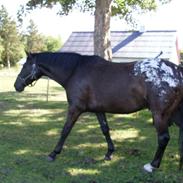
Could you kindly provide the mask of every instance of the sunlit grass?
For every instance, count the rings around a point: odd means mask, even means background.
[[[49,130],[44,133],[48,136],[54,136],[59,135],[58,129],[56,128]]]
[[[47,79],[42,79],[36,83],[35,87],[27,87],[23,93],[16,93],[13,86],[15,79],[17,73],[11,70],[12,76],[4,75],[0,82],[0,163],[0,182],[5,183],[30,183],[34,182],[39,183],[181,183],[183,180],[182,172],[177,171],[179,158],[178,151],[178,130],[174,125],[170,130],[171,139],[165,153],[160,169],[152,175],[146,174],[142,171],[142,166],[152,160],[157,144],[156,132],[153,126],[150,112],[146,110],[128,115],[116,114],[117,115],[107,114],[111,134],[116,150],[111,161],[104,161],[103,159],[107,150],[107,146],[96,117],[94,114],[88,113],[82,115],[77,122],[65,143],[63,151],[58,157],[56,161],[52,163],[47,162],[46,157],[53,149],[59,137],[66,118],[67,108],[67,104],[64,89],[54,82],[49,80],[49,95],[47,103]]]
[[[16,155],[23,155],[31,152],[31,150],[25,149],[21,149],[14,152]]]
[[[83,175],[94,175],[94,176],[100,173],[100,171],[96,169],[86,169],[76,168],[75,168],[68,169],[68,172],[73,176],[77,176],[82,174]]]

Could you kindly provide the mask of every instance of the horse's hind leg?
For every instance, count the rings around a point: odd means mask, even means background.
[[[144,165],[144,169],[148,172],[153,172],[154,169],[159,168],[163,155],[170,138],[168,130],[168,125],[160,116],[162,115],[157,115],[155,116],[154,117],[154,124],[157,131],[158,139],[158,147],[154,157],[153,161],[149,164]]]
[[[110,138],[109,128],[106,118],[105,113],[96,113],[98,120],[100,124],[101,129],[106,139],[108,146],[108,150],[105,156],[105,160],[111,160],[112,153],[113,153],[115,149],[114,148],[114,147],[111,137]]]
[[[63,147],[65,141],[70,132],[76,121],[81,113],[76,107],[69,107],[68,113],[67,115],[67,119],[65,123],[59,140],[55,148],[54,147],[54,151],[49,154],[48,159],[50,161],[51,161],[55,160],[56,156],[56,155],[60,153]]]

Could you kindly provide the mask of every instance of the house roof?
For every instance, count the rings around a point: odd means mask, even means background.
[[[171,55],[173,51],[176,47],[177,32],[173,30],[168,30],[170,31],[164,30],[154,30],[152,31],[147,31],[143,32],[135,31],[112,31],[111,34],[111,43],[113,54],[113,59],[114,57],[133,58],[153,58],[157,55],[162,51],[163,51],[161,58],[170,58]],[[75,52],[86,55],[90,55],[94,54],[93,43],[93,32],[72,32],[72,33],[61,49],[60,51],[63,52]]]

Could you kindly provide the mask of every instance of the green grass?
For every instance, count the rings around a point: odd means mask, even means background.
[[[60,132],[63,126],[67,109],[67,104],[64,90],[54,82],[50,80],[50,87],[49,102],[46,101],[46,92],[47,80],[43,79],[37,82],[36,86],[32,88],[27,87],[23,93],[15,93],[13,86],[15,77],[9,77],[3,74],[0,83],[0,172],[0,182],[5,183],[105,183],[179,183],[183,182],[183,173],[178,171],[178,129],[174,126],[170,128],[171,139],[164,156],[160,169],[152,174],[145,173],[142,169],[143,165],[151,161],[153,157],[157,144],[156,139],[156,132],[152,125],[151,115],[147,110],[127,115],[115,115],[107,114],[112,138],[116,148],[112,161],[103,161],[107,148],[105,140],[101,132],[97,121],[95,115],[88,113],[82,115],[74,127],[65,144],[63,152],[59,155],[55,162],[47,162],[46,157],[53,149],[59,137]]]

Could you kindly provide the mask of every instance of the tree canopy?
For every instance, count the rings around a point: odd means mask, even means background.
[[[34,8],[39,8],[44,7],[51,8],[55,5],[58,4],[60,5],[60,9],[59,13],[63,15],[68,15],[73,9],[74,8],[79,8],[80,10],[84,12],[87,11],[94,12],[94,11],[96,7],[96,1],[98,0],[35,0],[29,0],[27,4],[26,3],[27,9],[27,10],[31,10]],[[169,2],[172,0],[157,0],[159,1],[153,0],[145,0],[141,1],[135,0],[113,0],[112,3],[112,15],[119,15],[124,17],[126,15],[132,12],[132,10],[139,11],[140,9],[144,11],[146,11],[153,10],[157,8],[157,3],[159,3],[164,4]],[[99,1],[103,1],[105,0],[101,0]]]
[[[61,47],[61,38],[55,38],[51,36],[45,36],[39,33],[38,29],[33,20],[30,20],[29,25],[28,25],[26,33],[23,36],[25,47],[26,50],[32,52],[49,51],[58,51]]]
[[[144,13],[152,10],[156,10],[159,4],[160,5],[165,4],[170,2],[172,0],[145,0],[141,1],[137,0],[111,0],[111,15],[114,16],[119,16],[119,17],[124,19],[129,23],[133,22],[134,18],[133,16],[133,12],[140,13]],[[29,11],[34,9],[35,8],[40,8],[44,7],[51,8],[55,5],[60,5],[60,9],[58,13],[61,15],[68,15],[73,9],[78,8],[83,12],[84,12],[88,11],[93,13],[93,15],[96,8],[97,1],[98,2],[107,1],[105,0],[35,0],[29,0],[26,5],[26,10]]]
[[[61,39],[60,37],[56,38],[49,36],[47,36],[40,34],[35,24],[31,19],[25,33],[22,33],[16,23],[9,15],[5,7],[1,5],[0,10],[0,67],[4,66],[8,66],[9,67],[14,65],[25,55],[24,51],[25,49],[29,51],[35,52],[46,51],[57,51],[60,49],[61,45]]]
[[[37,28],[37,27],[33,21],[34,20],[30,20],[29,24],[27,28],[26,34],[24,36],[25,45],[25,49],[31,52],[36,52],[45,50],[45,46],[43,37],[39,32]]]
[[[3,64],[6,66],[10,67],[10,64],[14,65],[18,59],[19,60],[22,56],[23,52],[22,53],[23,47],[23,46],[21,42],[21,37],[17,29],[16,22],[11,19],[11,17],[9,17],[8,13],[4,6],[1,6],[0,13],[0,27],[1,49],[0,47],[1,53],[1,61],[3,61]]]

